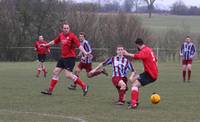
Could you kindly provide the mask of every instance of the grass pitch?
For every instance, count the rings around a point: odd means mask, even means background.
[[[199,33],[200,31],[200,16],[185,16],[167,15],[161,15],[153,14],[152,18],[150,19],[149,20],[148,15],[141,14],[137,15],[142,18],[142,23],[143,21],[144,26],[151,29],[151,31],[159,33],[164,31],[164,32],[168,30],[174,29],[176,30],[189,31],[193,33]]]
[[[57,64],[54,62],[47,62],[48,74],[47,78],[42,77],[38,78],[35,77],[35,70],[36,62],[24,62],[22,63],[0,63],[0,122],[67,122],[85,122],[83,121],[92,122],[143,122],[200,122],[200,109],[199,105],[200,101],[200,83],[199,72],[200,62],[194,62],[191,83],[183,83],[181,79],[181,71],[179,65],[176,63],[159,63],[159,79],[154,83],[140,89],[140,105],[138,109],[134,110],[128,110],[127,105],[119,106],[114,105],[114,101],[117,100],[117,90],[112,86],[111,79],[111,68],[108,66],[109,78],[102,75],[91,79],[87,78],[85,72],[83,72],[80,77],[90,85],[89,94],[85,97],[82,96],[82,90],[80,89],[73,91],[68,90],[67,87],[71,82],[61,74],[61,77],[52,96],[45,96],[39,93],[48,86],[53,68]],[[159,93],[161,97],[161,102],[156,105],[151,104],[149,98],[153,92]],[[140,63],[136,63],[136,68],[140,73],[143,67]],[[129,85],[129,90],[127,93],[127,99],[130,99],[130,83]]]

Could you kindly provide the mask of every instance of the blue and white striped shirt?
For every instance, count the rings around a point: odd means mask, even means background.
[[[127,77],[128,73],[128,71],[134,72],[134,69],[132,65],[128,59],[124,57],[115,56],[110,58],[109,58],[103,62],[103,66],[109,65],[112,64],[112,72],[113,70],[112,76],[114,76]]]
[[[81,43],[81,44],[85,50],[85,51],[90,53],[91,55],[92,51],[91,47],[88,41],[87,40],[83,40]],[[90,63],[92,63],[93,56],[87,57],[83,55],[85,54],[81,54],[81,62],[89,64]]]
[[[181,47],[180,52],[180,56],[184,57],[183,58],[183,60],[190,60],[195,56],[196,50],[195,45],[191,42],[184,42]]]

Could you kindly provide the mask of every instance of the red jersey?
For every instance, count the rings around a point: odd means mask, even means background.
[[[76,51],[75,47],[77,46],[78,47],[80,46],[80,42],[75,34],[71,32],[67,33],[66,35],[62,32],[54,39],[54,43],[57,44],[61,42],[61,57],[64,58],[72,57],[76,57]]]
[[[49,49],[50,49],[49,45],[48,47],[39,46],[42,44],[46,44],[49,42],[45,41],[39,41],[39,40],[35,42],[35,48],[38,54],[47,54]]]
[[[140,52],[135,54],[133,58],[135,59],[139,59],[143,61],[144,69],[145,72],[148,72],[151,77],[155,80],[157,79],[158,75],[157,60],[156,56],[155,55],[152,50],[152,49],[145,45],[140,51]]]

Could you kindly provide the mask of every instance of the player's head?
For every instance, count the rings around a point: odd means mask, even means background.
[[[137,38],[135,42],[135,43],[137,47],[137,48],[142,49],[140,48],[144,45],[144,41],[140,38]]]
[[[86,36],[87,35],[83,32],[80,32],[79,35],[80,42],[81,41],[85,40]]]
[[[123,52],[124,48],[122,45],[118,45],[116,48],[116,52],[118,56],[123,56]]]
[[[70,32],[70,29],[69,24],[65,24],[67,23],[63,24],[63,30],[64,34],[66,34]]]
[[[189,43],[190,41],[191,43],[191,37],[190,36],[186,36],[185,41]]]
[[[44,39],[42,35],[40,35],[39,38],[40,41],[43,41]]]

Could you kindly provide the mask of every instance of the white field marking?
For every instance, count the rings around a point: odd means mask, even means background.
[[[50,117],[55,118],[68,119],[66,121],[70,119],[73,120],[81,122],[86,122],[86,121],[80,118],[76,117],[69,116],[59,115],[50,114],[44,113],[31,112],[19,111],[12,110],[0,109],[0,112],[17,113],[18,114],[30,114],[38,116]]]

